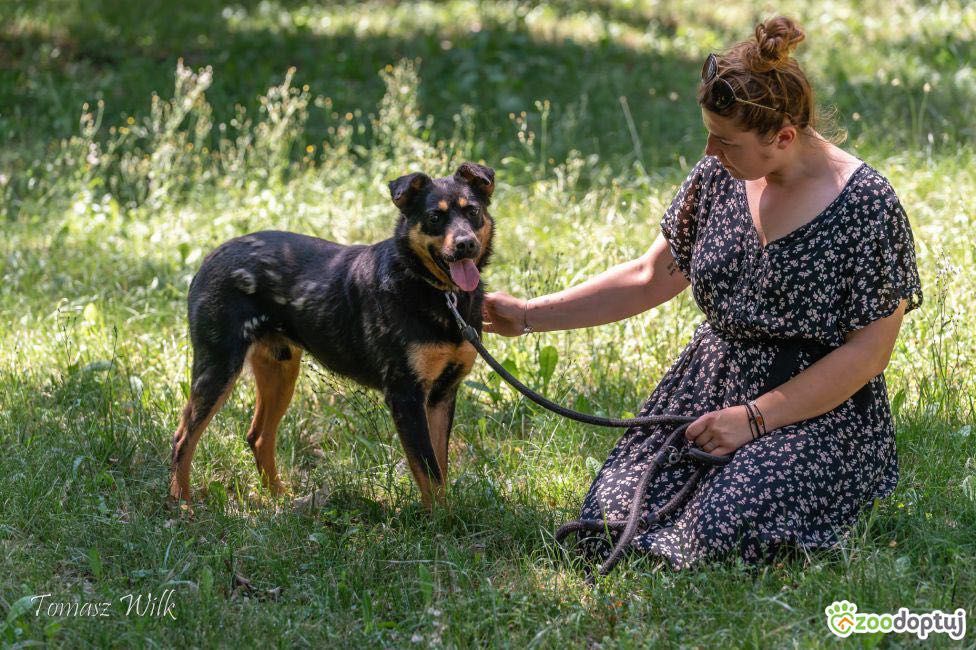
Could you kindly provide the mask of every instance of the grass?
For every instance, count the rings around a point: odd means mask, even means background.
[[[335,3],[316,7],[297,2],[195,3],[192,13],[165,2],[11,3],[0,8],[0,229],[0,444],[0,643],[16,645],[362,646],[829,646],[823,607],[844,597],[868,612],[951,610],[976,602],[976,456],[973,341],[976,186],[973,122],[976,9],[960,2],[781,3],[809,29],[800,59],[850,137],[845,146],[889,177],[912,218],[926,302],[907,319],[886,375],[896,420],[902,477],[896,495],[871,507],[841,549],[752,571],[734,561],[678,575],[636,558],[590,590],[551,540],[554,528],[575,514],[589,482],[619,433],[565,422],[526,404],[479,365],[462,397],[453,439],[451,507],[429,516],[419,508],[417,490],[397,466],[402,456],[379,396],[307,366],[278,441],[282,473],[299,495],[325,485],[329,495],[320,511],[301,515],[262,494],[245,440],[253,392],[245,380],[204,436],[193,467],[198,516],[189,521],[164,509],[170,437],[187,390],[188,356],[183,303],[189,280],[207,250],[230,236],[265,227],[292,229],[350,243],[388,237],[395,217],[384,183],[412,168],[445,174],[463,159],[483,160],[497,169],[497,257],[485,276],[491,287],[530,296],[569,285],[645,250],[674,191],[703,148],[703,129],[692,95],[703,55],[748,34],[759,15],[750,3],[553,2]],[[646,315],[601,328],[488,342],[490,348],[563,403],[611,415],[634,412],[681,349],[701,316],[687,295]],[[51,602],[112,602],[110,618],[34,615],[28,596],[48,593]],[[160,595],[171,588],[175,618],[125,615],[124,594]],[[861,636],[862,646],[907,643],[911,636]],[[540,359],[550,345],[559,358],[551,379]]]

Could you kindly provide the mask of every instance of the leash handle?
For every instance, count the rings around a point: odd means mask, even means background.
[[[676,423],[680,425],[686,425],[698,418],[676,415],[650,415],[626,419],[606,418],[578,412],[559,405],[527,387],[503,367],[484,347],[476,330],[465,322],[457,308],[457,296],[451,292],[445,292],[447,304],[459,327],[462,337],[475,347],[479,354],[492,369],[527,398],[545,408],[566,418],[592,425],[617,428],[627,428],[652,424]],[[686,445],[681,453],[689,455],[703,462],[714,465],[724,465],[731,461],[732,455],[714,455]]]

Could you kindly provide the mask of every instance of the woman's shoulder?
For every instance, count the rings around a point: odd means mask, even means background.
[[[862,161],[849,180],[844,212],[847,225],[865,235],[869,232],[881,233],[889,232],[893,229],[910,229],[906,213],[892,185],[884,175],[868,163]]]
[[[707,176],[721,175],[723,173],[728,173],[717,157],[708,155],[705,155],[696,163],[691,172],[692,175]]]
[[[897,194],[888,179],[868,162],[860,161],[851,177],[849,182],[854,191],[852,198],[862,201],[876,202],[880,205],[898,201]]]
[[[686,183],[705,187],[705,195],[710,195],[724,190],[729,182],[734,180],[727,170],[715,156],[703,156],[694,166],[687,176]]]

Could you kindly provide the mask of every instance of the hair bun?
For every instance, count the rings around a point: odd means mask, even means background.
[[[757,25],[755,31],[755,49],[748,58],[750,67],[756,72],[765,72],[781,66],[787,61],[792,53],[805,38],[805,33],[794,21],[786,17],[778,16]]]

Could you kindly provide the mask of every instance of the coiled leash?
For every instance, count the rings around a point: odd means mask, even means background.
[[[569,534],[584,531],[605,532],[621,532],[618,540],[607,559],[597,569],[602,576],[608,574],[620,560],[642,524],[645,529],[672,514],[690,497],[708,466],[722,466],[731,461],[732,455],[713,455],[689,444],[684,435],[687,427],[698,418],[668,414],[643,416],[626,419],[604,418],[574,411],[553,402],[524,385],[491,356],[483,346],[476,330],[465,322],[457,308],[457,296],[452,292],[445,292],[447,304],[459,327],[463,338],[471,344],[494,371],[526,397],[543,407],[566,418],[593,425],[618,428],[626,428],[651,424],[678,423],[678,427],[671,432],[654,454],[652,461],[641,477],[634,495],[627,518],[623,520],[583,519],[567,522],[555,532],[555,541],[560,544]],[[687,456],[700,464],[688,481],[670,501],[657,511],[642,519],[640,514],[649,484],[660,468],[678,463]],[[651,437],[642,446],[638,455],[650,452]]]

